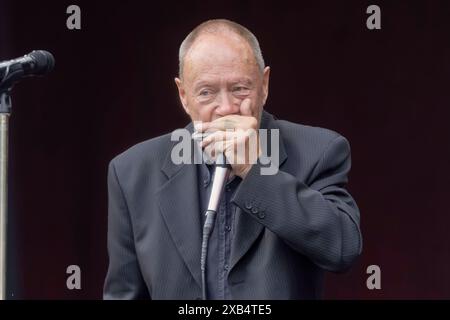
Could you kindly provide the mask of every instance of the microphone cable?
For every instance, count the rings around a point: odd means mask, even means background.
[[[214,227],[215,219],[220,202],[221,195],[222,195],[224,186],[227,180],[231,170],[231,166],[227,164],[225,156],[221,153],[217,158],[215,166],[215,170],[213,179],[213,183],[208,206],[206,213],[205,212],[206,217],[203,229],[201,253],[201,262],[200,260],[201,269],[202,300],[207,300],[206,277],[206,263],[208,252],[209,239]]]

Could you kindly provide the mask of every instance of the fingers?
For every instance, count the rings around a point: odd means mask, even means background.
[[[225,116],[217,119],[211,122],[204,122],[199,126],[195,128],[200,132],[210,131],[212,132],[216,131],[221,130],[221,131],[232,130],[239,126],[240,122],[236,115],[232,115],[228,116]]]
[[[234,151],[234,146],[231,140],[218,140],[216,141],[211,141],[210,143],[203,147],[203,151],[206,155],[206,162],[210,164],[215,162],[216,158],[220,153],[224,153],[227,158],[229,157],[229,153]]]
[[[216,131],[210,134],[202,140],[201,145],[201,147],[205,147],[211,143],[212,142],[226,140],[227,137],[226,132],[222,131]]]
[[[231,153],[234,153],[236,148],[235,146],[237,142],[237,137],[236,133],[232,132],[217,131],[207,137],[201,142],[201,146],[209,159],[213,160],[214,162],[218,154],[223,153],[228,157],[229,157]]]
[[[246,155],[253,149],[258,150],[257,146],[254,148],[250,146],[251,142],[256,145],[259,143],[257,139],[250,139],[255,136],[255,130],[257,130],[257,119],[251,115],[251,100],[248,98],[242,101],[240,107],[240,115],[230,115],[219,118],[211,122],[200,122],[194,123],[196,132],[196,136],[203,138],[200,144],[207,156],[206,158],[210,161],[214,162],[218,154],[223,153],[232,164],[235,160],[240,164],[246,163],[246,159],[251,157]]]
[[[201,132],[222,130],[220,131],[232,130],[238,128],[247,129],[253,122],[248,118],[253,116],[251,110],[251,99],[247,98],[241,102],[240,107],[240,115],[229,115],[222,117],[210,122],[198,122],[194,124],[196,131]]]
[[[215,147],[214,149],[214,144],[208,144],[203,150],[203,151],[205,155],[204,159],[207,164],[212,164],[215,162],[216,152]]]

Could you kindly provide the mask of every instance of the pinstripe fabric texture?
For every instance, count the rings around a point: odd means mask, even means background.
[[[330,130],[302,125],[276,119],[268,113],[263,112],[261,128],[280,129],[280,170],[274,175],[260,175],[260,164],[255,164],[240,185],[231,201],[238,207],[233,226],[235,234],[231,246],[231,262],[227,279],[232,299],[315,299],[321,297],[324,271],[341,272],[347,270],[361,253],[362,241],[359,210],[354,200],[345,188],[351,164],[349,143],[344,137]],[[174,143],[167,134],[138,144],[116,157],[110,162],[108,174],[108,242],[109,266],[104,287],[104,299],[197,299],[201,297],[200,270],[201,227],[196,165],[174,164],[169,157]],[[192,124],[188,128],[192,133]]]

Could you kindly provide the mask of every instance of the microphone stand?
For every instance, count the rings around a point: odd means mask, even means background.
[[[8,149],[9,127],[9,119],[11,112],[11,105],[10,90],[9,88],[5,90],[0,88],[0,300],[6,300],[6,268],[7,232],[8,192]]]
[[[218,155],[216,162],[212,188],[208,206],[206,213],[205,212],[206,217],[203,229],[203,233],[201,253],[201,266],[202,288],[202,299],[207,301],[206,282],[206,262],[210,235],[214,227],[215,219],[220,202],[221,195],[222,195],[224,186],[230,173],[231,166],[226,163],[226,159],[223,153]]]
[[[43,75],[51,71],[54,66],[54,58],[52,54],[43,50],[36,50],[23,57],[4,62],[0,62],[0,70],[3,71],[0,78],[0,300],[6,299],[7,237],[8,199],[8,151],[9,129],[9,118],[11,114],[11,101],[10,92],[15,83],[24,77],[35,75]]]

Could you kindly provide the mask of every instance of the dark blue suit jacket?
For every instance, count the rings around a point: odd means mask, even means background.
[[[344,137],[330,130],[296,124],[276,119],[265,111],[262,116],[261,128],[280,129],[280,168],[276,175],[260,175],[260,164],[255,164],[236,192],[233,202],[238,206],[235,221],[235,231],[231,251],[231,262],[228,279],[232,299],[312,299],[320,297],[324,270],[337,272],[347,270],[361,252],[362,244],[359,210],[354,200],[345,188],[351,164],[349,143]],[[104,286],[104,299],[132,299],[141,298],[164,299],[197,299],[201,297],[200,251],[201,247],[201,230],[196,165],[172,163],[170,155],[174,143],[168,134],[138,144],[113,159],[109,164],[108,183],[109,196],[108,237],[109,267]]]

